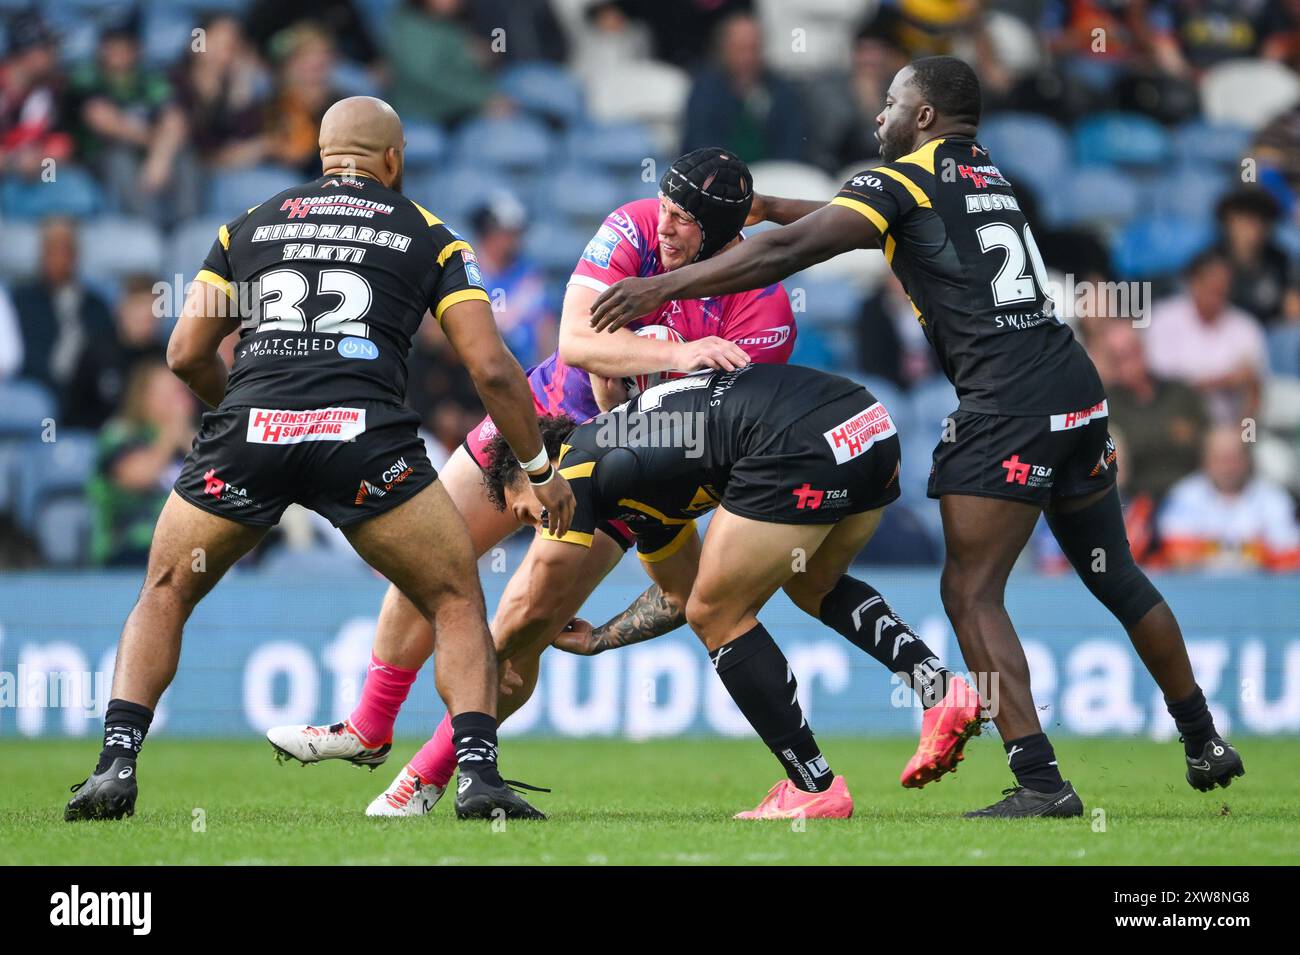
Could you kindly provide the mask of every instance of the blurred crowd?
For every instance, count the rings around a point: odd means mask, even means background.
[[[874,120],[892,76],[913,57],[948,52],[971,61],[985,85],[984,143],[1015,184],[1056,287],[1057,307],[1090,351],[1106,383],[1133,546],[1147,564],[1171,568],[1300,570],[1300,211],[1300,0],[136,0],[47,0],[37,6],[0,2],[0,221],[7,253],[0,265],[0,565],[142,563],[155,516],[194,434],[199,409],[162,360],[178,294],[159,291],[194,274],[219,224],[280,189],[318,174],[317,129],[324,110],[345,94],[381,94],[403,115],[408,136],[406,192],[472,237],[504,338],[526,368],[553,350],[565,280],[591,233],[616,205],[654,193],[661,163],[700,145],[727,144],[751,164],[759,191],[828,199],[844,179],[878,160]],[[923,497],[930,450],[955,399],[938,373],[907,299],[878,256],[864,252],[790,278],[800,332],[794,360],[862,379],[906,424],[904,496],[867,556],[885,563],[936,563],[941,551],[936,506]],[[436,464],[483,413],[435,322],[425,322],[411,355],[410,404],[421,414]],[[318,522],[300,515],[266,549],[332,546]],[[1027,558],[1046,571],[1065,566],[1045,532]]]

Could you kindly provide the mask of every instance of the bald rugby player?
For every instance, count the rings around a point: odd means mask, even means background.
[[[382,100],[357,96],[335,103],[321,121],[322,177],[281,192],[224,225],[191,287],[168,347],[168,365],[211,408],[157,522],[142,591],[120,638],[100,760],[66,807],[65,820],[118,819],[134,813],[138,784],[137,761],[158,701],[177,671],[183,626],[196,605],[294,502],[313,509],[341,529],[357,553],[401,591],[429,622],[436,636],[436,683],[454,723],[460,775],[456,807],[459,817],[545,818],[504,784],[497,767],[497,668],[469,534],[425,454],[414,413],[405,407],[406,357],[426,310],[441,324],[501,432],[554,519],[567,528],[574,510],[572,492],[547,459],[526,377],[498,334],[471,246],[432,213],[401,195],[404,137],[398,115]],[[229,375],[217,348],[237,328],[241,333]],[[193,569],[195,551],[205,554],[205,569]]]

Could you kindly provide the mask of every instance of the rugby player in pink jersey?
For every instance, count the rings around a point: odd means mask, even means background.
[[[661,180],[659,197],[632,201],[612,212],[586,246],[568,284],[563,306],[558,351],[527,374],[539,414],[563,414],[581,423],[622,399],[622,378],[666,372],[731,371],[753,362],[786,363],[797,334],[788,296],[780,284],[734,295],[667,303],[613,335],[595,333],[589,325],[590,307],[600,292],[623,278],[657,275],[709,257],[740,241],[753,196],[752,179],[745,163],[727,150],[706,147],[677,159]],[[388,759],[396,716],[418,672],[433,651],[433,628],[405,596],[392,586],[385,596],[361,701],[347,719],[328,726],[280,726],[267,731],[276,751],[306,763],[335,758],[374,767]],[[487,417],[467,437],[438,475],[469,529],[476,554],[481,556],[524,523],[537,523],[538,513],[499,511],[489,500],[482,477],[485,447],[497,432]],[[571,586],[538,593],[529,585],[538,575],[527,558],[508,582],[500,607],[529,603],[531,616],[558,621],[554,633],[564,626],[632,543],[632,534],[622,522],[608,521],[597,528],[581,572],[571,578]],[[384,815],[424,814],[439,797],[456,765],[446,720],[368,813]],[[509,713],[526,701],[537,678],[538,649],[533,657],[512,659],[511,681],[519,684],[506,699]],[[671,330],[665,338],[638,336],[634,330],[655,324]]]

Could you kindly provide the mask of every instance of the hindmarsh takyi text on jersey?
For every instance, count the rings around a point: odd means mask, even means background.
[[[366,176],[327,175],[283,191],[223,226],[197,278],[225,291],[243,324],[223,407],[323,408],[346,401],[404,402],[407,373],[406,360],[414,334],[427,309],[440,320],[445,309],[463,300],[489,300],[471,244],[430,212],[399,193]]]

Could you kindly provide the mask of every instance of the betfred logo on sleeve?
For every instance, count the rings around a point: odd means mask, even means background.
[[[286,445],[314,441],[349,441],[366,431],[365,409],[340,407],[322,409],[290,410],[250,408],[246,439],[248,443]]]
[[[872,447],[876,440],[896,434],[896,428],[887,410],[879,401],[868,408],[824,433],[824,437],[831,448],[838,465],[857,457]]]

